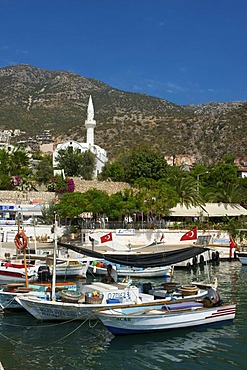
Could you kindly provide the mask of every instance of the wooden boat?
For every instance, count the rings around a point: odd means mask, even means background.
[[[25,282],[26,280],[26,275],[25,266],[23,263],[7,261],[2,261],[0,265],[0,282],[2,283],[15,282]],[[27,266],[27,277],[29,282],[34,282],[38,280],[37,268],[33,265],[29,264]]]
[[[84,296],[79,298],[77,303],[67,302],[63,302],[62,299],[54,301],[44,301],[30,295],[22,295],[15,298],[18,303],[37,319],[42,320],[69,320],[73,319],[80,320],[85,320],[86,317],[95,318],[93,311],[98,308],[102,307],[123,306],[127,304],[151,304],[151,302],[160,302],[163,304],[173,300],[183,300],[183,295],[176,290],[173,292],[168,292],[164,289],[160,289],[158,292],[154,289],[149,292],[149,289],[141,289],[128,283],[117,283],[107,284],[99,282],[94,282],[91,284],[83,284],[79,292]],[[193,299],[206,296],[209,290],[199,289],[196,295],[187,298]],[[147,284],[142,284],[146,287]]]
[[[125,277],[127,276],[136,278],[140,278],[163,277],[170,277],[172,272],[172,267],[170,266],[152,267],[143,268],[141,267],[129,266],[118,264],[116,264],[112,266],[116,269],[118,277]],[[89,264],[88,268],[88,272],[89,272],[94,275],[100,275],[98,276],[106,275],[107,265],[110,263],[104,260],[102,261],[94,261]]]
[[[36,282],[38,283],[33,283],[26,287],[25,284],[17,283],[8,284],[4,286],[0,290],[0,307],[5,310],[23,310],[23,308],[15,299],[15,297],[20,296],[24,294],[31,294],[42,299],[46,299],[50,300],[51,284],[50,282],[44,283],[40,283]],[[61,291],[67,290],[71,292],[77,290],[77,286],[75,282],[56,282],[56,289],[57,293]]]
[[[220,304],[219,306],[205,307],[204,302],[193,301],[189,302],[170,303],[163,305],[151,305],[144,307],[140,306],[116,307],[112,309],[102,310],[98,310],[96,313],[98,317],[109,331],[115,335],[137,334],[158,332],[175,329],[190,328],[229,321],[235,319],[236,308],[236,304]]]
[[[60,258],[58,259],[57,260],[56,267],[55,269],[57,278],[58,277],[73,277],[86,278],[89,262],[85,262],[77,259],[65,259]],[[50,267],[51,275],[53,272],[53,267],[52,265],[48,266]]]

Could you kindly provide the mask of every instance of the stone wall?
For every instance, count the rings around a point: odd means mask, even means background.
[[[86,191],[90,189],[95,189],[103,191],[105,191],[110,195],[120,191],[123,191],[125,189],[129,189],[132,187],[128,184],[123,182],[102,181],[95,181],[97,180],[89,181],[78,178],[72,178],[74,179],[75,187],[75,191],[85,192]]]
[[[13,203],[24,203],[28,204],[39,203],[41,204],[48,203],[56,198],[56,193],[52,192],[42,191],[35,192],[37,191],[8,191],[0,190],[0,202]],[[129,184],[120,182],[102,181],[91,181],[83,180],[78,178],[74,178],[75,186],[75,191],[84,192],[90,189],[95,189],[105,191],[110,195],[123,190],[131,188]]]

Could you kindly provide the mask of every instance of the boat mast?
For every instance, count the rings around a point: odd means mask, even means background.
[[[52,281],[52,285],[51,300],[54,301],[55,301],[55,297],[56,279],[56,263],[57,245],[57,222],[56,215],[55,213],[54,230],[54,243],[53,260],[53,266]]]
[[[27,288],[29,287],[28,276],[27,262],[26,255],[26,248],[23,248],[22,252],[23,252],[24,267],[25,271],[25,283]],[[20,233],[20,219],[21,215],[19,213],[18,218],[18,236]],[[16,246],[16,256],[18,253],[18,249]],[[23,230],[24,232],[24,229]]]

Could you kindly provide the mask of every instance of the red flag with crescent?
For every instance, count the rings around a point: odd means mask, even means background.
[[[197,228],[194,228],[184,234],[181,238],[180,241],[189,240],[196,240],[197,238]]]
[[[101,237],[100,236],[101,243],[103,243],[108,242],[113,240],[112,237],[112,233],[111,232],[107,234],[106,234]]]
[[[232,250],[236,248],[236,244],[233,238],[232,237],[231,235],[230,237],[230,245],[229,258],[232,258]]]

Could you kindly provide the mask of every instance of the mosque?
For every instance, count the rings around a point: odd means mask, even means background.
[[[108,160],[106,151],[97,145],[94,144],[94,130],[96,126],[96,122],[94,118],[94,108],[92,98],[90,94],[88,105],[87,112],[87,118],[85,121],[85,125],[87,132],[86,143],[80,143],[76,141],[70,140],[63,143],[58,144],[56,148],[53,153],[53,163],[54,173],[63,172],[61,171],[55,170],[58,164],[57,159],[59,151],[67,149],[69,147],[73,148],[73,150],[77,149],[83,153],[89,150],[96,155],[96,167],[94,173],[94,178],[95,180],[100,172],[101,172],[104,165]]]

